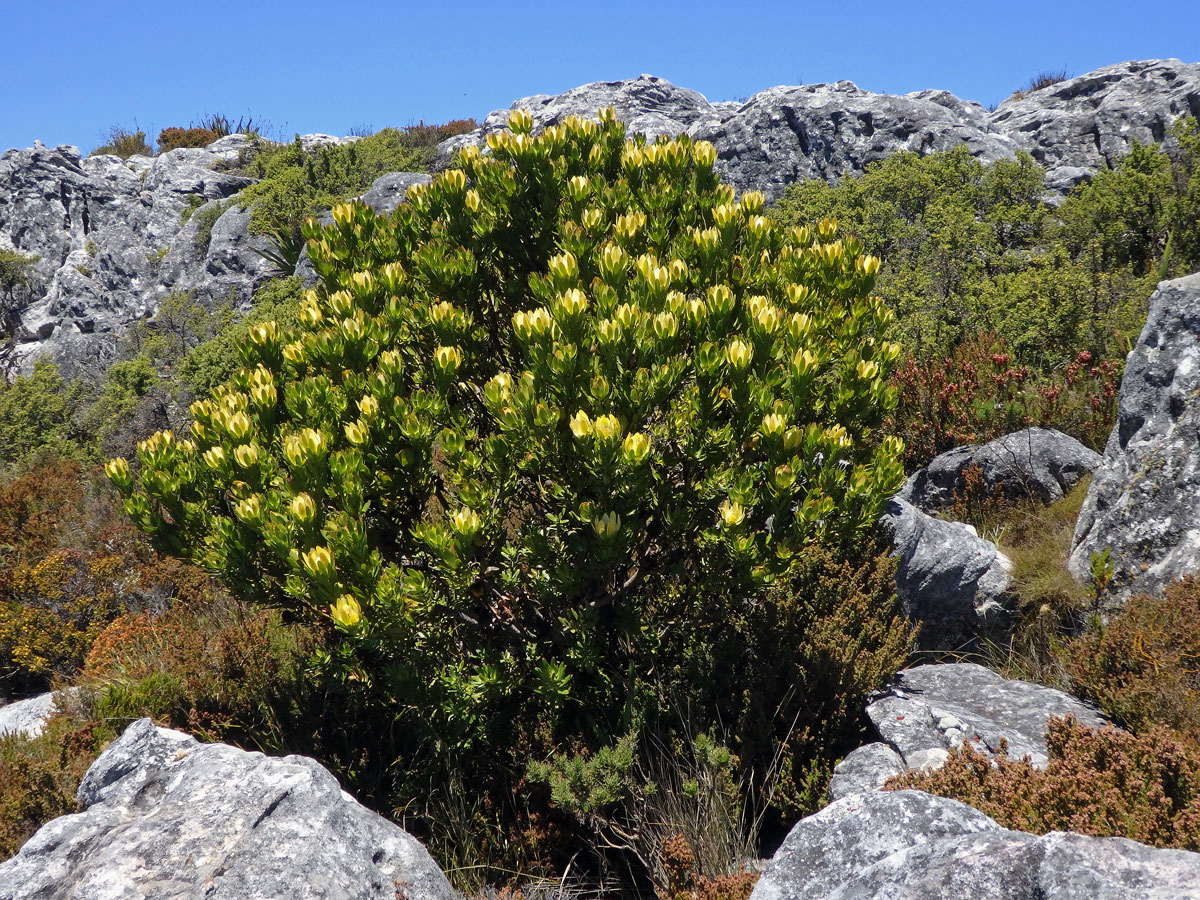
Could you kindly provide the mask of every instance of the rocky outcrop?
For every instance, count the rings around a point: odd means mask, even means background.
[[[927,466],[912,475],[899,493],[900,498],[927,512],[947,508],[954,502],[955,494],[964,488],[964,472],[972,466],[978,467],[984,489],[991,495],[997,493],[1009,499],[1028,497],[1048,503],[1061,499],[1079,480],[1096,469],[1102,461],[1101,455],[1067,435],[1052,428],[1034,427],[1001,437],[983,445],[965,445],[940,454]]]
[[[1012,594],[1011,563],[992,542],[979,537],[973,528],[967,524],[933,518],[898,496],[887,503],[880,521],[881,528],[890,537],[897,562],[897,593],[909,618],[922,625],[920,641],[924,649],[958,649],[970,643],[979,635],[995,632],[1005,627],[1011,618]]]
[[[1009,137],[1049,171],[1049,186],[1064,191],[1097,169],[1114,165],[1129,152],[1134,140],[1143,145],[1164,141],[1174,120],[1183,116],[1200,116],[1200,64],[1186,64],[1173,60],[1132,61],[1105,67],[1002,102],[990,116],[991,127]]]
[[[424,848],[406,832],[356,803],[318,763],[305,757],[270,758],[220,744],[201,744],[191,737],[142,720],[135,723],[95,761],[76,795],[86,811],[56,819],[41,828],[10,861],[0,864],[0,898],[7,900],[185,900],[246,900],[304,896],[313,900],[450,900],[454,895],[445,877]]]
[[[588,84],[555,96],[537,95],[516,100],[510,109],[529,109],[538,128],[559,122],[569,114],[593,116],[598,109],[612,106],[631,131],[651,136],[685,134],[711,141],[718,151],[718,171],[739,191],[759,189],[775,200],[791,182],[815,178],[834,180],[902,149],[926,154],[965,145],[979,158],[990,162],[1026,150],[1048,169],[1047,185],[1065,192],[1098,168],[1113,165],[1136,140],[1144,144],[1163,140],[1176,117],[1200,114],[1200,65],[1168,60],[1116,64],[1003,103],[993,112],[941,90],[926,90],[898,96],[865,92],[850,82],[770,88],[752,96],[744,104],[709,103],[703,96],[647,74],[632,80]],[[487,134],[502,128],[510,110],[496,110],[476,131],[450,139],[439,147],[439,166],[448,165],[455,150],[469,144],[483,144]]]
[[[1069,567],[1080,580],[1088,579],[1092,554],[1110,550],[1114,576],[1105,602],[1113,609],[1134,592],[1155,592],[1183,575],[1200,571],[1200,398],[1200,274],[1162,283],[1151,299],[1148,320],[1128,360],[1120,390],[1117,422],[1106,446],[1103,464],[1095,473],[1077,523]]]
[[[862,90],[847,80],[832,84],[774,87],[755,95],[733,116],[718,125],[706,124],[689,130],[696,138],[712,141],[718,153],[718,172],[739,191],[757,189],[776,200],[792,182],[821,178],[832,182],[843,175],[860,173],[870,164],[904,149],[922,154],[947,150],[965,144],[975,156],[989,162],[1014,155],[1018,147],[1008,136],[990,131],[983,107],[962,101],[945,92],[927,91],[901,96],[881,95]]]
[[[836,768],[830,792],[834,799],[881,786],[888,777],[901,771],[941,766],[950,750],[967,743],[981,751],[995,754],[1004,740],[1011,758],[1029,756],[1034,766],[1043,767],[1048,763],[1045,735],[1049,718],[1071,716],[1086,726],[1101,727],[1110,723],[1092,708],[1064,692],[1028,682],[1004,678],[986,667],[969,663],[923,665],[901,671],[884,692],[867,707],[867,714],[882,742],[869,744],[850,753]]]
[[[797,824],[765,867],[750,900],[960,900],[965,897],[1004,900],[1192,900],[1200,899],[1200,853],[1152,848],[1123,838],[1097,838],[1059,831],[1041,836],[1006,829],[984,814],[960,802],[915,791],[861,793],[843,798]]]
[[[104,156],[81,158],[78,148],[66,146],[9,151],[0,156],[0,244],[39,257],[33,278],[40,289],[32,303],[20,311],[16,345],[9,351],[9,365],[47,355],[71,372],[101,367],[112,358],[119,335],[134,321],[152,314],[171,291],[190,291],[199,302],[222,300],[248,301],[255,287],[269,275],[269,264],[252,250],[268,246],[245,232],[246,213],[230,208],[212,229],[212,240],[206,244],[196,238],[202,216],[194,214],[182,225],[185,211],[227,200],[253,180],[215,170],[217,164],[234,162],[250,146],[246,137],[234,134],[203,149],[177,149],[152,158]]]

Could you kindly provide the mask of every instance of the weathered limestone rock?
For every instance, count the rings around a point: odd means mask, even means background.
[[[87,811],[53,820],[37,832],[13,859],[0,865],[0,897],[4,900],[262,900],[300,896],[314,900],[450,900],[454,895],[445,877],[424,848],[406,832],[356,803],[318,763],[305,757],[270,758],[220,744],[201,744],[191,737],[142,720],[131,725],[91,766],[76,795]]]
[[[1111,609],[1120,606],[1132,593],[1157,591],[1183,575],[1200,571],[1200,422],[1200,274],[1162,283],[1151,299],[1147,322],[1127,362],[1119,396],[1118,419],[1105,450],[1103,464],[1095,473],[1077,523],[1069,566],[1076,578],[1088,579],[1092,554],[1109,548],[1115,573],[1106,602]]]
[[[1033,427],[998,438],[983,445],[965,445],[940,454],[925,467],[912,475],[898,494],[901,498],[927,512],[951,506],[955,493],[964,487],[963,473],[973,465],[979,468],[984,486],[990,493],[998,488],[1008,498],[1033,497],[1046,504],[1060,499],[1082,478],[1096,469],[1102,462],[1102,456],[1069,436],[1051,428]]]
[[[898,557],[897,592],[908,617],[922,624],[921,645],[928,649],[956,649],[971,642],[975,637],[1004,627],[1011,615],[1011,562],[990,542],[979,537],[970,525],[933,518],[899,497],[895,497],[886,505],[880,524],[892,540],[894,556]]]
[[[555,96],[539,95],[516,100],[509,109],[528,108],[538,128],[561,121],[567,114],[594,116],[597,110],[611,105],[630,131],[652,136],[684,134],[711,141],[718,150],[718,171],[739,191],[761,189],[773,200],[793,181],[815,178],[835,180],[901,149],[926,154],[966,144],[974,155],[989,162],[1026,150],[1048,169],[1047,185],[1062,192],[1128,153],[1132,141],[1161,141],[1175,118],[1200,113],[1200,65],[1168,61],[1123,62],[1001,104],[994,113],[942,90],[924,90],[900,96],[870,93],[845,80],[830,84],[772,87],[749,98],[744,104],[710,103],[703,96],[647,75],[631,80],[588,84]],[[487,134],[502,128],[510,110],[497,110],[474,132],[449,139],[439,147],[438,167],[447,167],[455,151],[469,144],[483,144]]]
[[[950,663],[918,666],[901,671],[882,697],[869,705],[866,712],[883,740],[900,753],[908,768],[920,767],[912,761],[915,754],[936,750],[946,751],[966,743],[991,753],[997,752],[1001,739],[1007,740],[1009,755],[1017,759],[1029,754],[1034,765],[1042,768],[1048,761],[1045,743],[1046,724],[1052,716],[1074,716],[1080,723],[1098,728],[1108,724],[1107,719],[1081,701],[1061,691],[1029,682],[1007,679],[981,665],[970,663]]]
[[[771,88],[754,95],[733,117],[723,122],[705,124],[688,130],[694,137],[712,141],[718,152],[717,171],[739,191],[759,189],[774,201],[790,183],[818,178],[833,181],[845,174],[861,173],[867,165],[904,149],[923,154],[946,150],[965,143],[973,154],[988,162],[1014,155],[1017,146],[1006,136],[989,132],[984,108],[960,101],[945,92],[925,92],[901,96],[881,95],[862,90],[847,80],[831,84]],[[949,102],[936,102],[929,94],[945,95]]]
[[[1096,838],[1056,831],[1041,837],[1005,829],[982,813],[959,802],[915,791],[861,793],[843,798],[797,824],[765,868],[750,900],[957,900],[986,897],[990,900],[1195,900],[1200,897],[1200,853],[1153,848],[1120,838]]]

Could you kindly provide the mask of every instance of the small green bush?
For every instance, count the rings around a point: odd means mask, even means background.
[[[86,393],[86,387],[78,382],[65,382],[52,362],[39,360],[29,375],[18,375],[10,385],[0,385],[0,467],[11,469],[25,465],[39,455],[85,458],[92,447],[91,436],[83,432],[75,422],[74,415]]]
[[[1041,834],[1053,831],[1071,831],[1100,837],[1119,836],[1155,846],[1200,850],[1200,742],[1158,727],[1137,736],[1111,728],[1094,729],[1070,719],[1052,718],[1048,724],[1046,740],[1050,762],[1044,770],[1035,769],[1028,758],[1013,761],[1002,752],[995,760],[968,744],[952,752],[942,768],[928,773],[915,771],[889,779],[887,789],[913,788],[962,801],[982,811],[1007,828]]]

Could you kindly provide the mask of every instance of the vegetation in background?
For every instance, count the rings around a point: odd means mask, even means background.
[[[267,236],[274,247],[270,258],[285,275],[293,272],[303,246],[300,225],[307,217],[331,208],[338,200],[362,194],[378,176],[392,172],[429,170],[439,141],[474,128],[475,120],[467,119],[436,126],[417,125],[403,129],[387,128],[348,144],[321,146],[312,151],[305,151],[298,136],[291,144],[261,144],[241,171],[261,181],[238,194],[238,203],[251,209],[250,232]]]
[[[221,572],[238,597],[283,607],[339,635],[327,658],[328,671],[374,694],[399,743],[377,745],[397,765],[396,804],[435,803],[462,792],[484,798],[483,816],[510,828],[536,798],[520,787],[537,756],[601,753],[634,734],[642,747],[712,730],[737,755],[749,787],[762,792],[772,761],[790,803],[810,802],[826,744],[840,739],[863,697],[908,649],[886,568],[864,545],[884,499],[902,480],[899,443],[876,432],[895,395],[885,379],[900,349],[881,336],[890,315],[869,293],[878,264],[831,224],[782,230],[763,218],[761,193],[734,200],[712,171],[716,151],[691,141],[629,142],[610,112],[601,124],[576,119],[531,138],[532,118],[518,113],[487,156],[471,151],[386,219],[360,203],[335,206],[331,227],[310,229],[309,252],[322,284],[305,296],[296,327],[267,322],[248,330],[241,370],[193,409],[192,441],[161,432],[139,447],[137,473],[120,459],[108,465],[131,516],[161,544]],[[804,574],[822,559],[819,546],[853,567],[825,593]],[[730,659],[744,659],[763,692],[731,683]],[[830,688],[827,716],[806,712]],[[859,646],[840,670],[838,650]]]
[[[1043,171],[1028,156],[984,166],[963,148],[923,157],[901,152],[870,168],[864,176],[845,176],[836,186],[817,181],[791,185],[771,215],[788,224],[831,215],[886,262],[876,288],[897,312],[899,336],[909,356],[898,372],[902,398],[894,422],[906,439],[910,469],[957,443],[982,440],[1028,424],[1051,424],[1098,448],[1111,422],[1120,363],[1143,323],[1147,301],[1158,279],[1200,269],[1200,138],[1195,119],[1182,119],[1173,127],[1170,147],[1137,147],[1112,171],[1102,171],[1055,207],[1044,202]]]
[[[192,122],[186,127],[173,126],[163,129],[160,133],[157,141],[159,154],[178,148],[203,148],[216,141],[231,134],[244,134],[250,136],[258,136],[264,129],[264,124],[255,121],[252,117],[240,117],[235,121],[221,114],[211,114],[202,118],[198,123]]]
[[[13,856],[41,825],[59,816],[81,811],[75,800],[75,793],[87,770],[106,744],[116,737],[117,730],[106,724],[72,714],[56,716],[39,737],[31,739],[12,735],[0,736],[0,860]]]

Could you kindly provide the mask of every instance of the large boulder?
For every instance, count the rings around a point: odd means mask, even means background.
[[[1197,900],[1200,896],[1200,854],[1149,847],[1123,838],[1098,838],[1059,832],[1038,836],[1004,828],[984,814],[960,802],[915,791],[859,793],[837,801],[798,823],[766,866],[750,900],[960,900],[973,897],[994,900]]]
[[[996,754],[1004,741],[1012,758],[1030,757],[1033,766],[1041,768],[1049,763],[1045,739],[1049,718],[1071,716],[1083,724],[1098,728],[1110,724],[1105,717],[1081,701],[1061,691],[1033,683],[1006,678],[981,665],[970,663],[948,663],[917,666],[903,671],[865,710],[881,741],[854,750],[836,768],[829,795],[835,799],[860,791],[880,787],[891,775],[910,769],[938,768],[951,750],[968,743],[981,752]]]
[[[990,494],[997,493],[1009,499],[1028,497],[1047,503],[1060,499],[1081,479],[1096,469],[1102,462],[1102,456],[1061,431],[1044,427],[1033,427],[998,438],[983,445],[965,445],[938,455],[925,467],[912,475],[898,495],[926,512],[949,507],[965,485],[964,473],[973,466],[978,468],[984,489]]]
[[[1108,550],[1115,571],[1105,603],[1111,610],[1135,592],[1156,592],[1183,575],[1200,571],[1200,405],[1200,274],[1161,283],[1152,297],[1147,322],[1127,362],[1119,396],[1118,419],[1106,447],[1102,466],[1095,472],[1076,527],[1069,566],[1076,578],[1088,579],[1092,554]]]
[[[135,723],[97,759],[85,777],[76,796],[86,811],[61,817],[42,827],[11,860],[0,865],[0,898],[6,900],[270,900],[295,896],[320,900],[450,900],[455,896],[446,878],[423,847],[402,829],[363,807],[342,790],[333,776],[313,760],[296,756],[272,758],[220,744],[201,744],[191,737],[142,720]]]
[[[920,643],[926,649],[958,649],[971,643],[980,635],[999,632],[1010,622],[1013,609],[1011,563],[992,542],[979,537],[970,525],[931,517],[900,497],[894,497],[888,503],[880,520],[881,527],[890,538],[898,562],[896,578],[898,595],[908,617],[922,625]]]

